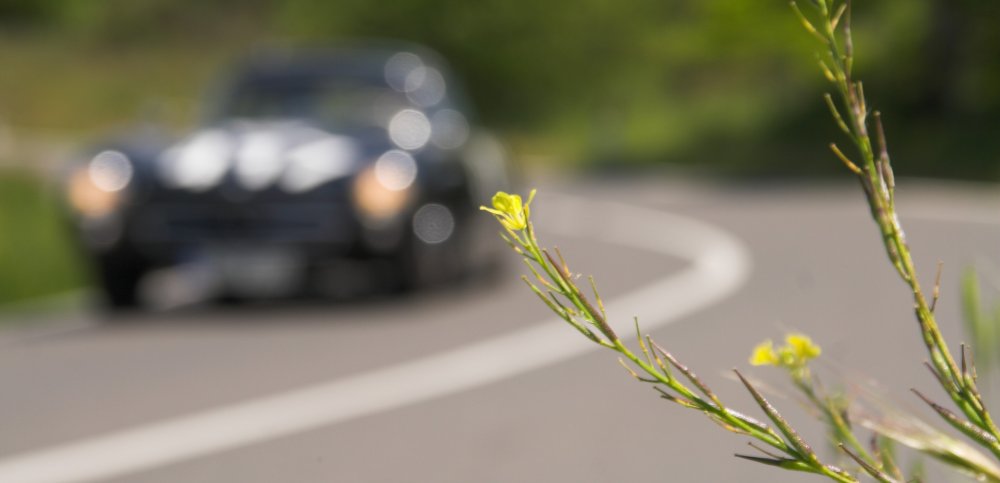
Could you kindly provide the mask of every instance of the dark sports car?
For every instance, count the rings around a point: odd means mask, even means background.
[[[460,87],[435,54],[413,46],[260,54],[241,65],[216,89],[205,125],[178,142],[164,142],[154,135],[130,135],[95,149],[67,172],[66,197],[76,231],[94,263],[96,277],[111,307],[125,307],[151,300],[169,304],[216,296],[244,298],[273,297],[317,290],[341,294],[376,285],[406,288],[457,277],[493,262],[495,245],[486,219],[475,210],[497,190],[508,189],[509,170],[499,143],[473,125]]]

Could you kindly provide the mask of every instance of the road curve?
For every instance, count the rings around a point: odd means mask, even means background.
[[[77,483],[111,478],[272,439],[440,397],[499,381],[599,349],[586,343],[556,317],[522,329],[394,365],[287,392],[267,396],[34,451],[8,456],[0,460],[0,481],[31,483]],[[748,251],[739,240],[718,227],[688,217],[622,203],[598,201],[567,195],[545,195],[539,199],[552,219],[540,226],[567,237],[594,237],[610,245],[685,260],[687,266],[607,302],[611,319],[619,321],[616,329],[626,334],[631,328],[632,315],[638,316],[648,331],[676,322],[733,294],[748,279],[751,264]],[[587,232],[593,226],[603,226],[599,233]]]

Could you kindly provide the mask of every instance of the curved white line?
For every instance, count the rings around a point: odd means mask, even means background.
[[[498,337],[393,366],[278,395],[266,397],[0,460],[0,481],[29,483],[78,483],[124,475],[389,410],[478,387],[565,360],[596,349],[556,318]],[[561,234],[590,237],[622,246],[690,260],[690,265],[607,304],[610,319],[618,319],[621,332],[630,331],[632,314],[640,317],[646,330],[665,326],[733,294],[747,279],[750,269],[749,253],[740,242],[722,230],[696,220],[624,204],[595,202],[569,197],[545,197],[544,210],[557,215],[541,224]]]

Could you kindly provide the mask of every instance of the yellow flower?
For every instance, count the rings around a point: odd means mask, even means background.
[[[494,215],[501,224],[509,230],[514,231],[524,230],[527,226],[530,210],[529,206],[535,195],[536,191],[534,189],[530,192],[527,203],[522,203],[522,199],[520,195],[507,193],[502,191],[496,193],[492,199],[492,209],[482,205],[479,209],[489,212]]]
[[[797,362],[803,364],[817,357],[821,354],[821,349],[818,345],[814,344],[810,337],[800,334],[794,333],[786,336],[786,343]]]
[[[749,361],[753,366],[770,365],[779,365],[780,360],[774,349],[772,340],[765,340],[765,341],[757,345],[754,349]]]
[[[804,369],[809,361],[819,356],[821,352],[820,347],[812,342],[811,338],[802,334],[793,333],[787,335],[785,339],[785,345],[775,348],[772,340],[766,340],[756,346],[749,360],[751,364],[756,366],[765,365],[771,365],[796,370]]]

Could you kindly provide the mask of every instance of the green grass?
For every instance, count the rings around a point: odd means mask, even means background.
[[[70,227],[62,221],[59,203],[54,191],[36,176],[22,171],[0,171],[0,304],[4,304],[63,292],[83,287],[82,265],[72,241]]]

